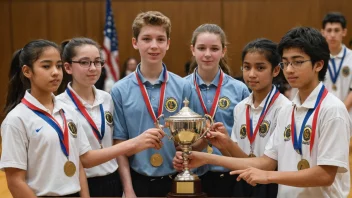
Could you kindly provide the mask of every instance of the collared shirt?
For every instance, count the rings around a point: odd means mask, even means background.
[[[127,140],[136,137],[145,131],[151,128],[155,128],[154,122],[148,111],[134,72],[119,81],[113,86],[111,93],[113,100],[115,109],[114,112],[114,139]],[[141,174],[148,176],[165,176],[176,172],[172,165],[172,161],[176,151],[173,141],[168,139],[167,137],[162,138],[163,146],[160,150],[150,149],[145,150],[134,155],[128,158],[132,169]],[[166,118],[175,114],[180,110],[186,97],[190,100],[191,94],[190,84],[180,77],[168,71],[168,80],[166,84],[165,97],[163,107],[163,113]],[[164,82],[163,72],[160,73],[159,79],[155,84],[151,83],[144,78],[140,71],[140,64],[137,68],[138,74],[146,88],[150,102],[153,108],[156,117],[158,117],[158,111],[160,92],[161,82]],[[159,153],[163,158],[163,162],[161,166],[157,167],[151,166],[150,159],[154,153]],[[165,133],[170,134],[169,129],[164,128]],[[161,119],[160,125],[164,125],[164,119]],[[164,64],[162,72],[166,67]]]
[[[95,99],[93,105],[91,105],[82,99],[72,88],[70,82],[68,85],[68,89],[76,95],[79,100],[83,105],[94,122],[100,133],[101,131],[101,124],[102,122],[101,117],[100,104],[102,104],[104,110],[103,114],[105,119],[105,134],[102,140],[102,144],[103,148],[112,147],[113,123],[109,123],[106,115],[110,113],[111,116],[114,108],[112,100],[110,94],[104,91],[96,89],[93,85],[93,93],[94,91]],[[80,122],[85,132],[91,146],[95,150],[100,149],[100,145],[98,141],[95,136],[91,126],[84,116],[80,113],[78,109],[66,91],[56,97],[57,100],[60,101],[77,110],[78,114],[79,114]],[[107,175],[116,171],[118,167],[116,159],[114,159],[94,167],[85,170],[88,178]]]
[[[62,119],[59,112],[62,108],[64,111],[67,122],[73,122],[77,129],[77,137],[73,136],[69,129],[69,160],[75,164],[76,168],[75,174],[71,177],[66,176],[64,172],[64,165],[68,160],[61,149],[59,137],[53,127],[36,114],[23,103],[19,103],[6,117],[1,126],[1,131],[3,148],[0,165],[0,169],[9,168],[17,168],[22,170],[26,170],[26,182],[37,196],[56,196],[72,194],[80,191],[79,172],[79,157],[91,149],[88,140],[78,119],[78,115],[76,111],[70,107],[56,100],[53,94],[54,107],[52,115],[60,125],[61,128],[64,128]],[[51,113],[42,104],[27,91],[24,98],[32,104],[46,112]]]
[[[247,135],[246,118],[246,110],[248,105],[250,108],[250,114],[252,121],[252,129],[254,130],[260,118],[261,113],[264,107],[266,101],[268,97],[272,98],[277,89],[275,86],[269,97],[270,91],[257,108],[254,105],[253,93],[248,97],[242,101],[235,107],[234,112],[234,124],[232,130],[231,139],[235,142],[237,142],[239,147],[247,154],[250,154],[250,143]],[[282,106],[289,105],[292,103],[285,97],[281,93],[268,111],[261,125],[263,130],[259,129],[257,134],[253,143],[253,153],[258,157],[263,155],[265,147],[268,141],[276,126],[278,113]]]
[[[329,72],[326,73],[324,84],[328,91],[333,94],[341,100],[344,101],[351,90],[352,88],[352,73],[351,75],[352,69],[352,51],[345,46],[343,44],[343,46],[341,50],[338,55],[335,56],[335,57],[331,55],[330,57],[335,59],[336,70],[338,70],[344,53],[344,49],[346,49],[346,54],[342,65],[340,66],[342,67],[340,71],[339,75],[335,84],[336,86],[336,90],[333,89],[333,83]],[[333,68],[331,60],[329,62],[329,67],[333,72]],[[351,115],[352,111],[350,111]],[[335,74],[334,71],[333,74]]]
[[[302,159],[309,161],[310,167],[321,165],[337,166],[338,167],[334,182],[331,186],[325,187],[314,187],[300,188],[283,185],[279,185],[278,193],[277,197],[300,197],[304,198],[313,197],[347,197],[350,187],[349,164],[349,142],[351,135],[351,128],[352,124],[347,111],[343,103],[331,93],[328,93],[321,105],[317,120],[317,125],[314,144],[310,153],[311,135],[311,130],[305,130],[307,134],[304,135],[302,141],[302,156],[297,153],[294,149],[290,134],[291,117],[293,106],[289,105],[284,106],[279,113],[277,125],[265,149],[265,155],[277,161],[278,165],[278,171],[297,171],[297,164]],[[319,85],[312,91],[302,105],[298,93],[293,100],[293,104],[296,105],[295,114],[295,125],[298,137],[304,117],[309,109],[314,108],[315,103],[320,90],[323,84],[319,82]],[[314,111],[304,127],[312,128],[312,122],[314,115]]]
[[[230,76],[224,73],[224,76],[220,93],[219,101],[217,105],[217,109],[214,116],[214,122],[222,122],[225,126],[230,136],[233,124],[233,110],[236,105],[245,98],[249,96],[249,91],[245,84],[239,81],[234,79]],[[210,112],[211,107],[214,100],[215,94],[218,84],[220,76],[220,70],[219,70],[213,81],[208,85],[206,85],[197,72],[196,74],[197,78],[197,82],[199,86],[200,90],[208,112]],[[184,77],[192,86],[192,101],[194,108],[193,110],[200,115],[204,115],[205,113],[202,107],[195,88],[194,83],[194,73]],[[211,165],[205,165],[195,170],[195,174],[202,175],[208,171],[225,172],[230,171],[223,167]],[[222,155],[220,151],[217,148],[213,147],[213,154]]]

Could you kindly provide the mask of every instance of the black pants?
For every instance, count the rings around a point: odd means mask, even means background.
[[[137,197],[166,197],[167,195],[171,190],[173,178],[177,175],[176,174],[172,175],[168,175],[159,177],[151,177],[143,175],[140,174],[131,169],[131,175],[133,187],[135,193]]]
[[[115,172],[105,176],[96,177],[88,178],[88,183],[90,195],[92,197],[122,197],[123,191],[118,171],[116,170]]]
[[[60,196],[39,196],[42,197],[80,197],[80,196],[79,192],[76,193],[68,195]]]
[[[214,172],[208,171],[208,172],[201,176],[200,177],[202,185],[202,191],[206,193],[208,197],[232,197],[233,193],[234,186],[236,182],[236,177],[233,176],[228,173],[230,172]]]
[[[278,185],[276,184],[265,184],[267,185],[261,184],[257,184],[256,186],[252,186],[245,181],[244,180],[240,180],[238,183],[237,181],[233,189],[233,197],[242,197],[261,198],[275,198],[277,197]],[[236,179],[238,175],[235,175]]]

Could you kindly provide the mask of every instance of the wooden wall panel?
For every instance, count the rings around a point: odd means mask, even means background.
[[[105,3],[102,1],[85,1],[84,4],[84,11],[85,9],[84,16],[84,20],[85,28],[84,36],[92,39],[100,43],[104,42],[103,41],[103,32],[105,16]]]
[[[231,44],[229,47],[230,55],[232,59],[231,66],[236,75],[241,75],[240,67],[241,63],[241,52],[243,47],[252,40],[263,37],[270,39],[276,42],[279,42],[281,37],[290,29],[296,26],[316,26],[318,21],[320,20],[319,15],[319,9],[316,8],[317,1],[308,1],[299,0],[295,1],[224,1],[223,9],[224,21],[224,29],[228,36],[228,39]],[[293,11],[297,9],[297,12]]]
[[[85,36],[86,32],[86,20],[84,19],[86,11],[84,5],[83,0],[81,1],[49,1],[47,10],[48,12],[47,16],[48,20],[48,39],[58,43],[59,44],[64,40],[74,37]]]
[[[47,16],[48,12],[47,11],[47,5],[46,1],[30,2],[32,1],[11,1],[11,14],[12,22],[11,20],[12,30],[12,35],[13,49],[18,49],[23,47],[27,43],[32,40],[41,38],[46,39],[47,37],[47,21],[48,23]]]

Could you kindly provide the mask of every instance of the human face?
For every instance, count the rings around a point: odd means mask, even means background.
[[[222,45],[221,40],[219,35],[211,33],[206,32],[204,33],[200,33],[197,37],[194,46],[192,44],[191,49],[192,53],[195,58],[198,65],[198,70],[211,71],[217,70],[219,66],[220,59],[224,57],[227,48],[223,48]]]
[[[285,77],[290,85],[293,88],[313,90],[319,82],[318,73],[323,67],[325,61],[317,61],[313,66],[311,61],[306,61],[307,60],[311,60],[311,58],[299,48],[290,48],[288,49],[284,49],[283,52],[282,61],[284,62],[301,61],[305,61],[299,66],[294,67],[290,64],[283,70]]]
[[[31,84],[31,89],[36,91],[41,92],[51,93],[56,91],[61,84],[63,75],[62,70],[63,63],[62,63],[59,51],[53,47],[46,47],[43,51],[39,58],[33,63],[33,69],[30,69],[29,66],[24,65],[22,68],[24,75],[30,80]]]
[[[329,45],[329,48],[339,48],[342,43],[343,38],[345,37],[347,33],[347,29],[342,28],[342,27],[340,23],[327,23],[325,26],[325,28],[321,30],[322,35],[325,37]]]
[[[134,48],[139,50],[140,55],[142,64],[150,65],[161,64],[166,52],[169,48],[170,41],[167,37],[165,29],[161,26],[145,25],[147,26],[142,27],[139,35],[137,39],[136,38],[132,38],[132,43]]]
[[[130,71],[134,71],[136,69],[137,65],[137,61],[135,59],[131,58],[128,62],[127,65],[127,69],[126,70]]]
[[[244,81],[247,85],[253,92],[268,91],[270,90],[272,86],[272,82],[273,78],[277,76],[280,72],[280,68],[277,66],[272,66],[271,64],[266,58],[263,54],[257,51],[253,51],[255,52],[249,52],[245,55],[242,68]],[[273,69],[271,68],[276,67]]]
[[[79,64],[81,63],[73,62],[71,64],[67,63],[65,63],[65,69],[67,73],[72,75],[73,79],[73,84],[79,84],[86,87],[89,87],[95,84],[99,78],[101,74],[102,67],[96,67],[92,62],[89,67],[84,67]],[[71,61],[100,61],[103,59],[100,55],[99,49],[95,46],[86,44],[75,48],[74,51],[75,49],[76,56],[72,57]]]

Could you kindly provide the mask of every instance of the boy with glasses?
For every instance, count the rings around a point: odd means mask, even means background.
[[[342,42],[347,33],[346,24],[346,20],[344,16],[340,13],[332,12],[327,14],[324,18],[322,22],[322,28],[321,32],[326,39],[329,46],[330,54],[330,59],[328,69],[328,73],[324,83],[329,92],[333,93],[337,97],[344,102],[351,116],[352,110],[352,91],[351,93],[352,85],[352,77],[351,73],[352,65],[352,51],[345,46]]]
[[[255,158],[236,158],[212,155],[193,151],[190,155],[190,169],[208,163],[226,167],[233,170],[230,174],[239,174],[238,180],[242,179],[254,186],[260,184],[279,183],[278,197],[295,197],[306,198],[315,197],[347,197],[350,188],[349,165],[349,152],[348,148],[351,129],[351,122],[344,104],[332,94],[328,93],[322,82],[328,67],[329,53],[328,44],[320,32],[312,28],[300,27],[291,30],[283,37],[279,44],[278,49],[283,61],[280,65],[291,87],[298,88],[298,92],[291,104],[283,106],[279,113],[276,127],[267,144],[263,156]],[[178,152],[174,163],[183,158]],[[276,167],[279,171],[274,171]]]

